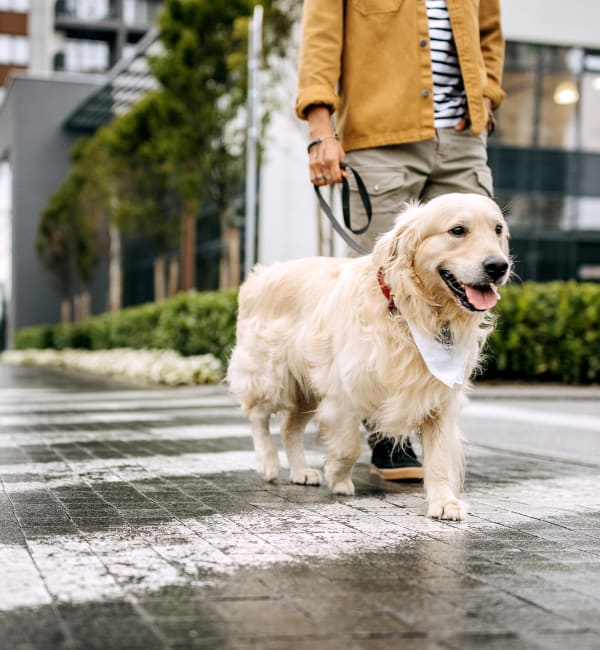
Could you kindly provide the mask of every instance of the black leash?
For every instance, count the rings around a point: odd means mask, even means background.
[[[345,228],[354,234],[361,234],[367,231],[370,225],[372,218],[372,208],[368,192],[362,179],[355,169],[346,163],[340,163],[341,168],[350,170],[354,176],[358,190],[367,218],[367,224],[360,228],[353,228],[351,224],[350,215],[350,192],[348,180],[345,176],[342,180],[342,209]],[[350,236],[339,222],[334,215],[332,210],[321,194],[319,186],[313,185],[321,208],[330,221],[334,229],[343,240],[356,251],[362,255],[372,252],[364,248]]]

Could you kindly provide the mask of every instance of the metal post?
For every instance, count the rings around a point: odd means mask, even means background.
[[[247,120],[246,188],[245,225],[245,245],[244,278],[248,276],[256,261],[256,232],[257,210],[258,164],[257,158],[260,123],[260,63],[262,55],[262,31],[263,9],[261,5],[255,5],[253,15],[249,28],[248,75]]]

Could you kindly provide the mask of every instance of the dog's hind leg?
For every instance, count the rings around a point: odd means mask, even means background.
[[[269,423],[271,411],[264,404],[258,404],[248,410],[248,417],[250,422],[257,462],[257,471],[263,474],[265,481],[272,482],[278,479],[279,473],[279,459],[277,449],[270,434],[269,427]]]
[[[429,421],[421,427],[424,462],[424,483],[428,504],[428,516],[449,520],[463,520],[466,515],[466,505],[458,497],[461,489],[464,463],[460,433],[455,423],[455,419],[446,415],[435,421]]]
[[[361,446],[359,426],[359,421],[347,415],[341,415],[338,411],[331,413],[331,417],[323,417],[325,409],[320,409],[320,435],[326,446],[325,477],[330,488],[334,494],[353,495],[355,491],[351,476],[353,467],[360,456]]]
[[[306,424],[313,417],[313,412],[288,411],[283,414],[281,424],[281,431],[282,439],[288,459],[290,467],[290,480],[292,483],[309,485],[321,485],[321,474],[318,470],[308,467],[305,456],[303,443],[304,431]]]

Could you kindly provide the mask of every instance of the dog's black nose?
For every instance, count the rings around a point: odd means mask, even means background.
[[[504,276],[508,269],[509,263],[504,257],[498,256],[492,256],[487,258],[483,262],[483,266],[487,275],[491,280],[495,281]]]

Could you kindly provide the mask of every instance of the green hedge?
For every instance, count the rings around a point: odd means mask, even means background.
[[[487,349],[488,362],[483,377],[516,380],[551,381],[572,384],[600,383],[600,284],[568,282],[553,282],[543,284],[527,283],[520,285],[512,285],[501,289],[502,298],[496,309],[498,316],[497,328],[490,339]]]
[[[600,383],[600,284],[554,282],[546,284],[527,283],[505,287],[501,290],[502,298],[496,309],[498,325],[487,346],[483,378],[522,381],[550,381],[574,384]],[[129,308],[115,314],[105,314],[77,324],[33,327],[20,330],[15,341],[18,349],[54,347],[60,349],[69,347],[95,349],[108,349],[117,347],[174,349],[184,355],[211,353],[226,364],[234,341],[237,306],[237,289],[214,292],[181,294],[165,302]]]
[[[235,325],[237,313],[237,288],[212,292],[187,292],[160,303],[152,303],[125,309],[116,313],[106,313],[83,322],[64,325],[40,326],[25,328],[18,331],[15,340],[15,347],[20,350],[34,348],[79,348],[96,350],[118,348],[160,348],[173,349],[186,356],[211,353],[226,364],[235,338]]]

